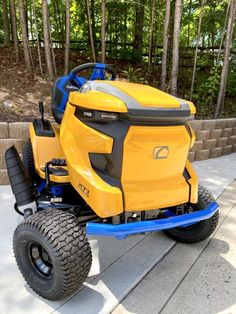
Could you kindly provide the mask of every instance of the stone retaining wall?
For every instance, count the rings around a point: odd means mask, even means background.
[[[218,157],[235,152],[236,152],[236,118],[231,119],[207,120],[195,120],[190,122],[190,124],[195,131],[196,137],[196,141],[193,147],[189,153],[189,161],[202,160]],[[0,122],[0,184],[8,184],[8,179],[4,156],[5,151],[14,144],[21,155],[23,147],[28,138],[28,127],[29,123],[20,122],[12,123]]]
[[[195,131],[196,136],[196,140],[194,145],[189,154],[190,161],[203,160],[211,158],[214,158],[229,154],[236,151],[236,117],[231,119],[205,120],[195,120],[190,122],[190,124]]]
[[[23,148],[23,147],[25,143],[29,137],[28,133],[28,129],[29,123],[20,122],[18,123],[12,123],[0,122],[0,184],[8,184],[8,177],[5,163],[5,159],[4,155],[6,150],[14,144],[21,156]]]

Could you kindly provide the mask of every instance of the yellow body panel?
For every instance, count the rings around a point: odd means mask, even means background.
[[[195,133],[191,126],[189,124],[188,126],[191,133],[191,139],[190,148],[192,148],[195,142],[196,138]]]
[[[90,109],[115,112],[127,112],[127,109],[123,101],[114,96],[97,91],[89,91],[86,93],[82,93],[74,92],[70,93],[69,100],[71,104],[89,109]]]
[[[118,81],[107,81],[106,84],[109,84],[118,88],[130,96],[138,101],[141,105],[151,107],[175,108],[179,108],[180,107],[180,103],[178,99],[172,96],[157,89],[147,85],[134,83],[130,83]]]
[[[190,176],[190,179],[188,181],[191,186],[191,189],[190,198],[189,202],[193,203],[197,203],[198,199],[198,178],[194,169],[191,163],[190,163],[188,159],[186,162],[186,168]]]
[[[41,178],[45,179],[45,172],[41,169],[45,166],[46,162],[50,161],[54,158],[65,158],[64,154],[61,147],[60,140],[60,130],[58,126],[52,126],[55,133],[55,137],[42,137],[36,135],[34,129],[33,124],[30,124],[29,131],[30,135],[30,139],[32,146],[34,159],[35,169],[37,173]],[[69,176],[57,176],[50,174],[50,180],[57,183],[65,183],[69,182]]]
[[[71,183],[75,189],[94,211],[101,217],[108,217],[117,215],[123,212],[123,205],[122,192],[117,188],[111,186],[102,180],[91,167],[88,153],[111,153],[113,144],[113,139],[101,133],[94,130],[82,123],[79,119],[74,116],[75,107],[74,107],[68,103],[64,115],[60,134],[62,146],[66,159]]]
[[[98,124],[101,128],[100,132],[82,122],[75,114],[76,107],[78,106],[92,110],[97,110],[126,113],[128,109],[124,102],[118,98],[107,93],[93,90],[89,90],[85,93],[71,92],[69,98],[60,128],[53,126],[55,137],[44,137],[36,136],[33,125],[30,126],[30,137],[33,149],[36,171],[42,179],[45,175],[41,168],[53,158],[66,158],[69,176],[60,176],[50,175],[50,179],[54,182],[63,183],[69,182],[97,215],[103,218],[115,216],[127,211],[154,210],[183,204],[188,202],[197,203],[198,194],[198,181],[194,170],[187,158],[189,150],[195,140],[195,135],[191,127],[187,128],[184,124],[171,126],[165,125],[134,125],[128,120],[117,125],[115,131],[119,132],[122,125],[129,126],[124,133],[125,138],[120,137],[115,140],[122,140],[119,150],[123,150],[122,158],[121,183],[122,189],[112,186],[103,180],[92,167],[89,155],[90,153],[101,154],[111,154],[115,144],[113,138],[103,133],[102,124]],[[154,88],[140,84],[106,81],[106,84],[111,84],[138,101],[144,107],[172,108],[177,110],[183,102],[187,103],[192,114],[195,113],[195,107],[191,102],[183,101]],[[186,168],[190,178],[183,177]],[[112,168],[117,160],[113,159]],[[109,127],[113,126],[111,121]]]
[[[189,186],[183,175],[185,167],[190,144],[190,137],[184,125],[182,125],[180,126],[131,126],[124,142],[122,177],[122,184],[125,201],[125,210],[149,210],[182,204],[188,202],[189,198]],[[157,160],[154,155],[160,149],[160,153]],[[168,149],[161,150],[162,147],[168,147]]]

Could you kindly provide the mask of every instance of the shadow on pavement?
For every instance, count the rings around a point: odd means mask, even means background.
[[[229,309],[236,304],[236,268],[227,259],[230,254],[230,248],[228,243],[222,240],[215,238],[213,238],[206,249],[193,266],[187,275],[177,287],[173,287],[174,291],[164,307],[161,311],[154,310],[154,306],[146,307],[146,313],[151,314],[168,314],[172,313],[179,314],[215,314],[224,311],[227,313],[234,313]],[[134,304],[133,299],[129,306],[128,300],[122,304],[118,311],[115,311],[116,314],[121,313],[127,313],[144,314],[144,309],[142,300],[139,297]],[[154,297],[155,293],[152,293],[151,298],[147,293],[145,301],[146,305],[149,301],[155,303]],[[163,284],[156,282],[156,287],[152,287],[156,290],[156,295],[158,295],[158,291]],[[176,260],[176,263],[181,263],[181,260]],[[188,258],[185,254],[182,259]],[[135,290],[131,293],[135,295]]]

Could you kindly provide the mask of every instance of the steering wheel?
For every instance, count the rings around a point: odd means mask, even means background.
[[[111,65],[100,63],[86,63],[75,68],[70,72],[68,77],[70,81],[73,81],[79,88],[86,83],[87,79],[82,76],[78,76],[80,75],[78,74],[84,70],[88,70],[90,69],[92,70],[92,74],[90,75],[89,80],[106,80],[106,75],[105,77],[106,72],[112,75],[109,79],[110,80],[115,80],[116,76],[116,74],[114,70]]]

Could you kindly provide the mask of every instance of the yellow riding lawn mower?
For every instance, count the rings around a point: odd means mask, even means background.
[[[13,241],[15,258],[22,275],[33,290],[46,299],[57,300],[67,297],[75,292],[88,275],[92,260],[91,250],[86,235],[109,236],[121,239],[131,235],[149,232],[163,231],[174,240],[186,243],[200,242],[210,236],[216,228],[218,221],[218,205],[207,191],[199,185],[197,176],[191,164],[187,159],[189,150],[195,142],[195,135],[187,121],[193,118],[196,109],[192,103],[172,96],[152,87],[146,85],[116,81],[116,74],[111,66],[99,63],[89,63],[76,67],[66,76],[58,78],[54,83],[52,101],[52,113],[57,123],[53,124],[44,119],[43,103],[39,104],[41,116],[29,125],[29,140],[23,151],[23,163],[14,146],[6,151],[6,161],[10,183],[16,200],[15,210],[25,218],[15,230]]]

